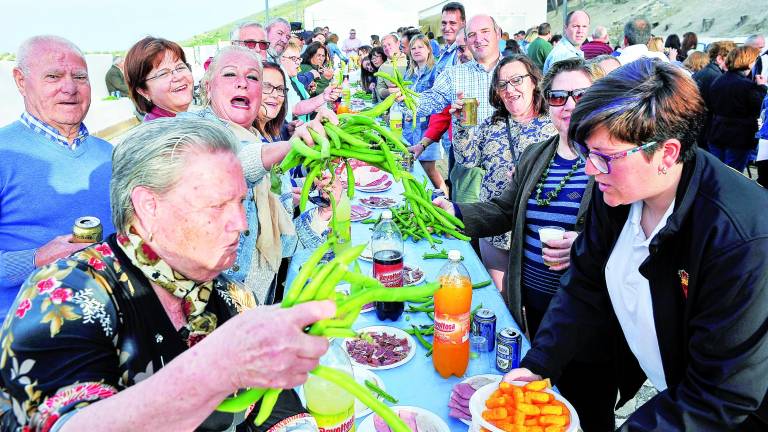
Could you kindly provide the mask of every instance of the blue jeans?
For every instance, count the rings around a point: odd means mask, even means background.
[[[733,148],[716,146],[709,142],[709,151],[720,160],[727,165],[733,168],[739,172],[743,173],[747,165],[752,149],[748,148],[742,149],[737,149]]]

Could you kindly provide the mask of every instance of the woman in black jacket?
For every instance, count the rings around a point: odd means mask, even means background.
[[[600,347],[595,354],[615,362],[622,404],[631,399],[647,377],[660,393],[633,412],[620,431],[768,431],[766,395],[768,382],[768,225],[763,213],[768,206],[768,192],[696,147],[695,143],[704,106],[695,83],[678,67],[642,58],[616,70],[592,86],[574,109],[568,134],[588,160],[586,171],[596,182],[584,229],[571,250],[571,264],[519,369],[512,370],[504,380],[533,380],[545,376],[557,381],[564,367],[585,345]],[[607,331],[614,337],[601,339],[596,330]],[[593,376],[595,382],[613,377]]]
[[[758,129],[757,119],[759,115],[762,101],[766,94],[765,78],[760,76],[757,82],[751,80],[748,76],[759,53],[758,49],[750,46],[741,46],[731,51],[726,58],[727,72],[715,80],[709,88],[709,102],[712,112],[712,121],[708,139],[708,145],[710,152],[723,162],[740,172],[744,170],[748,161],[748,156],[757,144],[756,134]]]

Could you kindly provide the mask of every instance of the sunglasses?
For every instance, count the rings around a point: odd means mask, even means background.
[[[572,97],[576,104],[583,96],[587,90],[586,88],[581,88],[568,91],[564,90],[549,90],[547,93],[547,101],[550,106],[558,107],[566,104],[569,97]]]
[[[593,166],[602,174],[611,174],[611,167],[610,163],[618,159],[621,159],[638,152],[651,147],[658,143],[655,141],[651,141],[640,146],[627,150],[611,154],[610,155],[590,150],[586,145],[577,142],[577,148],[579,152],[585,159],[589,159]]]
[[[237,40],[231,41],[238,45],[247,47],[249,49],[254,49],[258,46],[260,50],[264,51],[268,49],[270,45],[270,41],[247,39],[249,40]]]

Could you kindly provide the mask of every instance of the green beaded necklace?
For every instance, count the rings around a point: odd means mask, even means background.
[[[544,171],[536,187],[536,191],[535,200],[539,206],[549,206],[552,199],[556,198],[562,189],[568,181],[578,170],[581,164],[581,158],[577,157],[576,161],[568,173],[559,183],[554,190],[548,191],[543,199],[541,197],[542,190],[547,179],[550,170],[554,163],[557,153],[555,152],[547,167]]]

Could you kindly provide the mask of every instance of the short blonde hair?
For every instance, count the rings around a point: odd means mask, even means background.
[[[683,63],[683,66],[690,71],[694,73],[706,67],[709,62],[709,58],[708,54],[700,51],[694,51],[689,55]]]
[[[651,37],[648,42],[647,45],[649,51],[656,52],[663,52],[664,48],[664,40],[660,37]]]
[[[207,106],[210,102],[210,96],[207,92],[207,85],[212,79],[219,67],[219,62],[222,56],[230,52],[240,52],[253,58],[258,65],[259,73],[260,75],[262,72],[262,59],[257,53],[245,47],[236,45],[222,47],[213,59],[200,82],[200,92],[203,106]]]

